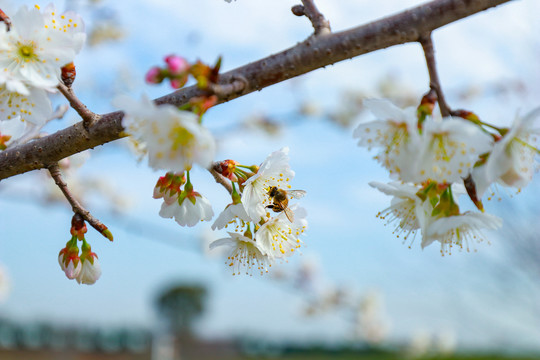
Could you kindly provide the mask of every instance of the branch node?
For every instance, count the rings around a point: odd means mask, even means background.
[[[303,5],[296,5],[292,7],[291,10],[293,14],[300,17],[305,15],[305,9]]]
[[[241,75],[234,75],[229,83],[221,85],[222,84],[212,84],[212,83],[208,85],[208,89],[211,93],[216,95],[220,98],[225,98],[230,95],[242,92],[245,88],[246,89],[249,83],[245,77]]]
[[[316,36],[323,35],[331,33],[330,23],[324,16],[317,8],[313,0],[302,0],[303,5],[299,5],[293,6],[291,10],[295,16],[301,16],[305,15],[311,22],[314,29],[314,35]]]

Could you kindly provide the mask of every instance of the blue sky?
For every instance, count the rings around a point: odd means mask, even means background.
[[[70,212],[61,203],[46,207],[33,201],[45,180],[32,174],[14,177],[0,184],[0,204],[4,210],[0,220],[0,260],[11,277],[11,294],[0,306],[0,314],[21,321],[43,320],[93,325],[151,324],[155,316],[151,304],[156,291],[171,280],[199,281],[210,287],[209,310],[200,327],[201,333],[212,338],[245,333],[271,339],[343,339],[349,331],[347,322],[335,315],[308,320],[300,315],[305,298],[269,277],[232,277],[220,257],[204,255],[200,248],[200,239],[206,228],[182,229],[173,221],[158,217],[160,202],[150,197],[158,176],[119,145],[98,148],[81,170],[81,176],[104,178],[116,193],[128,197],[134,205],[121,217],[111,212],[103,195],[86,198],[88,208],[114,231],[115,243],[108,243],[91,229],[87,237],[100,257],[104,275],[94,286],[80,286],[64,277],[57,263],[58,252],[69,238]],[[393,339],[407,339],[416,329],[434,333],[446,330],[454,332],[462,345],[481,346],[510,343],[533,344],[540,334],[524,308],[509,306],[489,289],[498,283],[489,277],[485,264],[505,252],[494,236],[491,245],[479,244],[477,253],[457,253],[442,258],[436,245],[421,250],[417,241],[410,250],[374,215],[388,205],[389,199],[366,185],[370,180],[387,181],[387,176],[366,151],[357,147],[349,129],[345,130],[317,119],[284,129],[280,138],[242,131],[220,138],[217,159],[233,158],[245,164],[259,164],[267,154],[284,146],[290,146],[291,167],[297,172],[292,187],[308,190],[302,205],[308,210],[309,228],[302,254],[278,268],[291,271],[305,258],[318,258],[326,283],[343,285],[360,293],[375,288],[384,296]],[[111,112],[110,97],[124,91],[137,98],[144,92],[155,98],[170,91],[166,86],[148,87],[142,81],[145,71],[171,52],[212,63],[221,54],[225,71],[290,47],[309,35],[312,27],[306,19],[293,16],[289,10],[295,1],[238,0],[229,4],[222,0],[165,0],[146,2],[136,0],[126,7],[124,2],[104,1],[127,31],[126,41],[83,50],[77,60],[76,92],[95,112]],[[485,119],[500,124],[509,124],[518,110],[525,112],[539,105],[538,41],[540,4],[532,0],[524,0],[494,9],[436,31],[434,37],[441,79],[451,106],[472,109]],[[343,90],[359,90],[375,98],[377,82],[391,74],[408,87],[404,90],[420,99],[429,84],[420,45],[409,44],[368,54],[271,87],[212,109],[204,122],[216,134],[254,114],[269,114],[286,120],[304,98],[327,110],[337,106]],[[336,32],[401,10],[422,1],[342,2],[323,0],[317,2]],[[226,192],[216,185],[210,175],[201,170],[193,172],[194,186],[211,200],[216,214],[228,203]],[[481,91],[485,86],[518,80],[527,88],[527,94],[489,95],[460,99],[460,90]],[[506,202],[524,204],[539,192],[533,186],[520,195],[496,205],[503,208]],[[95,17],[77,2],[90,23]],[[73,112],[66,121],[74,121]],[[225,236],[213,233],[215,239]]]

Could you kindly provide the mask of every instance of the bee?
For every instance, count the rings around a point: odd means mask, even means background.
[[[288,220],[292,223],[294,220],[294,214],[288,207],[289,196],[296,199],[302,198],[307,192],[303,190],[291,190],[287,191],[274,186],[269,189],[268,194],[273,203],[265,207],[272,209],[275,212],[284,212]]]

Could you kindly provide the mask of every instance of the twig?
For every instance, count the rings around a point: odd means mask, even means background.
[[[218,163],[214,163],[208,170],[213,176],[216,182],[220,184],[221,184],[231,195],[233,191],[231,183],[222,175],[217,171],[215,167]]]
[[[69,102],[72,108],[79,114],[83,121],[83,126],[87,131],[94,123],[100,119],[100,115],[94,113],[87,108],[77,97],[73,91],[71,87],[68,87],[60,83],[57,87],[59,90],[66,98]]]
[[[434,49],[432,40],[431,35],[431,31],[427,35],[420,37],[419,41],[422,46],[425,55],[426,63],[428,69],[430,80],[430,88],[436,92],[440,111],[443,118],[449,116],[450,116],[451,112],[446,102],[442,89],[438,75],[434,53]]]
[[[113,237],[111,233],[106,226],[97,219],[90,214],[75,198],[71,193],[62,177],[58,164],[49,165],[48,169],[51,176],[54,180],[56,184],[62,192],[67,200],[70,204],[74,213],[79,214],[95,229],[105,237],[112,241]]]
[[[511,1],[509,0],[436,0],[397,14],[349,30],[317,37],[310,37],[305,41],[281,52],[248,64],[220,75],[220,84],[229,83],[233,78],[241,76],[248,80],[248,85],[240,92],[219,99],[218,103],[222,103],[337,62],[400,44],[419,41],[419,34],[424,34],[458,20],[487,9]],[[102,115],[91,128],[85,130],[81,122],[46,137],[35,140],[29,143],[11,147],[0,153],[0,180],[36,169],[40,169],[71,155],[118,139],[125,136],[122,125],[123,112],[119,111]],[[207,95],[205,91],[191,85],[155,100],[156,104],[171,104],[175,106],[187,104],[192,97]]]
[[[324,16],[317,8],[313,0],[302,0],[303,5],[296,5],[291,9],[294,14],[298,16],[302,16],[305,15],[311,22],[313,26],[314,30],[314,36],[329,34],[331,30],[329,22]]]

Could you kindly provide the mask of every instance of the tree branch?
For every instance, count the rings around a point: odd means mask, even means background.
[[[425,34],[450,23],[484,10],[511,1],[509,0],[437,0],[383,19],[345,31],[318,37],[311,37],[291,48],[220,75],[220,84],[229,84],[236,78],[245,78],[248,82],[242,91],[225,94],[219,97],[219,102],[223,103],[280,82],[309,72],[340,61],[395,45],[419,41],[421,34]],[[0,153],[0,180],[29,171],[46,167],[66,157],[87,149],[118,139],[125,136],[121,123],[123,113],[119,111],[103,115],[87,130],[79,123],[48,136],[28,143],[10,148]],[[177,106],[185,105],[192,97],[205,95],[204,91],[192,86],[174,92],[155,100],[157,104],[168,103]]]
[[[49,173],[72,207],[73,212],[82,216],[84,220],[88,222],[92,227],[105,237],[112,241],[113,237],[111,233],[106,226],[97,219],[92,216],[77,200],[69,190],[65,182],[62,177],[58,164],[53,164],[48,167]]]
[[[432,40],[430,32],[426,35],[421,37],[419,41],[422,46],[424,53],[429,74],[430,80],[430,88],[434,90],[437,95],[437,99],[442,117],[450,116],[451,112],[446,102],[442,89],[438,75],[434,53],[434,49]]]
[[[88,130],[100,117],[100,115],[94,113],[87,108],[77,97],[71,87],[68,87],[61,83],[57,87],[59,90],[66,98],[69,102],[72,108],[79,114],[83,121],[84,128]]]
[[[298,16],[301,16],[305,15],[311,22],[313,26],[314,30],[314,36],[329,34],[331,31],[330,25],[328,21],[324,16],[317,8],[313,0],[302,0],[303,5],[296,5],[291,9],[294,14]]]

